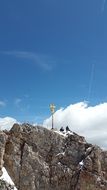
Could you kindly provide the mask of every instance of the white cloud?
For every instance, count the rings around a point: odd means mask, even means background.
[[[21,102],[22,102],[22,99],[18,98],[15,99],[15,104],[18,108],[19,107]]]
[[[42,69],[48,71],[52,70],[53,66],[55,62],[52,57],[43,54],[39,54],[31,52],[19,51],[7,51],[3,52],[0,52],[7,55],[13,56],[17,58],[28,60],[34,64],[38,66]]]
[[[80,135],[85,136],[87,141],[92,143],[100,145],[102,148],[106,148],[107,150],[107,103],[103,103],[95,106],[88,106],[88,104],[84,102],[80,102],[69,106],[64,109],[65,108],[62,108],[55,112],[54,117],[54,124],[55,128],[59,129],[61,126],[65,127],[68,125],[71,130],[78,133]],[[44,121],[43,125],[49,128],[51,128],[51,117]]]
[[[3,130],[5,129],[10,130],[14,123],[17,123],[17,120],[13,118],[9,117],[3,117],[5,118],[0,118],[0,129]]]
[[[5,107],[6,105],[7,104],[3,101],[0,101],[0,107]]]

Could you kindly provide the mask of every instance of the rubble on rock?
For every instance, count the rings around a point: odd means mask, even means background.
[[[1,149],[0,158],[0,167],[2,168],[4,158],[4,165],[15,184],[18,190],[80,190],[107,190],[107,151],[103,151],[100,147],[87,143],[84,137],[80,136],[73,132],[65,134],[59,133],[53,130],[49,130],[45,128],[38,126],[32,126],[28,124],[19,125],[15,123],[10,132],[6,131],[0,133],[0,151]]]

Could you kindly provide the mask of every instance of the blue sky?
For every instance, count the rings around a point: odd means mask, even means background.
[[[52,101],[57,105],[56,109],[81,101],[88,101],[92,106],[103,102],[107,102],[107,86],[106,84],[107,78],[107,3],[105,0],[46,0],[17,0],[4,0],[0,2],[0,117],[4,117],[9,116],[15,118],[19,121],[27,121],[40,122],[49,116],[49,105]]]

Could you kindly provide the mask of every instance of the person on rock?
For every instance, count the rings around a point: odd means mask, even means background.
[[[60,129],[60,132],[64,132],[64,128],[62,126]]]
[[[70,132],[71,131],[67,125],[66,128],[66,132]]]

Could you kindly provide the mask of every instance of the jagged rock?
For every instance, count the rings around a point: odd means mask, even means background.
[[[102,157],[103,151],[97,146],[93,146],[90,151],[89,154],[90,155],[87,155],[83,162],[84,162],[82,169],[80,171],[78,180],[78,184],[76,188],[76,190],[92,190],[90,189],[95,190],[107,190],[107,178],[106,174],[104,177],[104,171],[102,167],[102,163],[106,166],[107,163],[103,160],[102,161]]]
[[[2,171],[3,163],[4,163],[3,159],[5,148],[6,141],[6,137],[5,133],[1,132],[0,133],[0,177],[2,175]]]
[[[18,190],[80,190],[107,190],[107,151],[101,150],[98,146],[94,146],[86,142],[84,137],[82,137],[73,132],[65,134],[61,133],[60,134],[56,131],[47,129],[39,126],[32,126],[28,124],[18,125],[20,124],[15,124],[9,132],[5,132],[4,136],[7,136],[6,143],[1,147],[5,147],[5,152],[2,153],[1,159],[2,161],[4,156],[4,165],[16,186]]]

